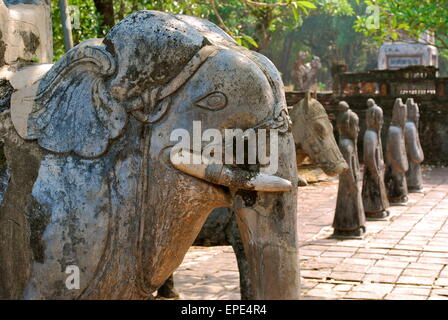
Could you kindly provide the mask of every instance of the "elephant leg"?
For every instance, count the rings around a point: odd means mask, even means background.
[[[291,191],[271,193],[252,191],[235,190],[233,205],[248,261],[249,271],[255,299],[282,299],[291,300],[300,298],[298,246],[297,231],[297,188],[293,188]],[[291,149],[293,144],[291,136],[281,136],[278,145],[278,176],[289,179],[293,185],[297,185],[297,168],[295,156],[291,156]]]
[[[235,215],[230,208],[223,207],[214,210],[212,214],[209,216],[200,233],[196,239],[194,245],[202,246],[206,243],[210,243],[210,245],[231,245],[236,255],[239,273],[240,291],[242,300],[252,300],[253,296],[247,260],[244,250],[243,244],[236,220]],[[158,297],[169,298],[177,298],[179,295],[175,288],[174,284],[173,275],[171,275],[158,290]],[[215,241],[220,238],[220,241]]]
[[[252,287],[249,275],[249,271],[248,262],[244,250],[244,246],[241,237],[240,231],[238,227],[236,219],[235,214],[232,214],[232,218],[226,230],[226,237],[229,243],[231,244],[236,256],[238,267],[239,272],[240,292],[242,300],[251,300],[255,298],[252,291]]]

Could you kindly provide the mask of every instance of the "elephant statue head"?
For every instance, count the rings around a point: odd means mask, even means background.
[[[208,215],[213,209],[225,206],[232,207],[236,213],[249,263],[250,274],[257,299],[294,299],[299,297],[296,215],[297,207],[297,173],[294,143],[280,74],[266,57],[239,46],[223,31],[208,21],[184,15],[173,15],[155,11],[139,11],[129,16],[112,28],[105,38],[86,41],[67,52],[40,81],[33,107],[17,131],[30,146],[39,146],[40,156],[27,203],[24,207],[32,245],[23,240],[31,256],[23,276],[15,285],[16,296],[28,299],[62,298],[67,299],[147,299],[174,271],[195,239]],[[258,133],[273,132],[262,145],[271,155],[277,153],[275,171],[264,161],[235,161],[226,164],[196,162],[193,157],[211,145],[210,140],[236,129]],[[236,134],[232,139],[243,146],[243,155],[247,154],[248,135]],[[226,146],[219,139],[214,141],[213,155]],[[69,276],[77,270],[79,277],[78,288]],[[192,161],[174,161],[176,157],[191,157]],[[185,143],[178,149],[180,139]]]
[[[321,167],[327,175],[332,176],[338,175],[349,168],[343,157],[334,138],[333,131],[333,127],[324,108],[316,99],[312,98],[308,91],[305,98],[295,105],[290,112],[291,119],[293,123],[293,127],[292,131],[296,146],[296,154],[297,164],[300,165],[307,156],[316,166]]]

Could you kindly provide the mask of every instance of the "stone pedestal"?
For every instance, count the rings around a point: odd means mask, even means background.
[[[50,7],[46,0],[35,0],[23,1],[5,0],[0,2],[0,67],[14,64],[18,62],[25,61],[47,63],[51,63],[53,58],[52,36]]]

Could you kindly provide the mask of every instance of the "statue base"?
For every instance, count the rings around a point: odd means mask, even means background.
[[[389,202],[391,206],[403,206],[407,205],[408,201],[408,197],[406,196],[401,198],[395,199],[389,199]]]
[[[365,234],[367,229],[363,226],[359,228],[354,230],[341,230],[335,229],[331,238],[342,239],[364,239]]]
[[[367,212],[365,213],[366,217],[366,220],[371,221],[387,221],[389,220],[391,216],[389,211],[387,210],[382,210],[384,211],[376,212]]]

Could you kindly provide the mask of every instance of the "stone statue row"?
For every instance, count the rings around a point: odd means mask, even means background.
[[[383,220],[389,217],[389,205],[405,205],[408,200],[408,192],[421,192],[423,183],[421,167],[424,157],[418,134],[419,108],[412,98],[408,98],[405,105],[401,98],[397,98],[394,105],[392,119],[388,130],[385,161],[384,161],[381,137],[381,131],[383,123],[383,112],[373,99],[367,99],[366,128],[363,143],[363,158],[365,166],[361,190],[360,186],[361,176],[357,148],[357,141],[359,130],[359,119],[356,113],[351,110],[345,101],[340,102],[338,106],[339,112],[336,122],[339,138],[339,147],[350,169],[339,175],[339,184],[335,214],[333,224],[334,231],[333,236],[340,238],[362,237],[366,231],[365,220]]]

